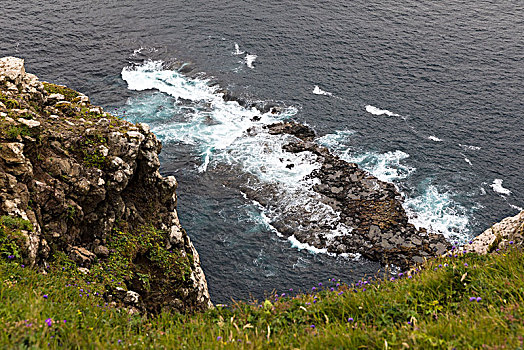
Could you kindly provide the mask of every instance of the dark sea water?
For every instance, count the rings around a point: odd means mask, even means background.
[[[446,235],[453,241],[465,241],[506,216],[515,215],[524,205],[524,3],[520,1],[439,1],[424,4],[418,1],[278,1],[261,3],[257,1],[101,1],[0,1],[0,56],[12,55],[26,58],[26,70],[48,81],[65,84],[90,96],[93,103],[133,120],[149,123],[164,143],[161,173],[175,175],[179,181],[179,217],[199,252],[214,303],[263,296],[265,292],[305,289],[333,277],[350,283],[381,268],[377,264],[350,257],[332,257],[281,238],[268,223],[277,216],[292,212],[298,206],[310,207],[323,218],[336,214],[317,207],[302,177],[315,168],[314,159],[289,159],[297,165],[292,171],[282,167],[281,138],[248,137],[244,132],[258,112],[221,100],[219,88],[226,88],[246,100],[276,103],[285,108],[279,115],[264,115],[259,125],[286,119],[307,123],[319,134],[319,140],[346,159],[355,162],[382,179],[394,182],[406,197],[404,205],[415,224]],[[246,173],[281,190],[283,202],[276,210],[246,200],[235,183]],[[184,75],[173,68],[189,62],[195,71]]]

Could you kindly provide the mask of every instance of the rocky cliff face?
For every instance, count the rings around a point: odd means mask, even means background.
[[[44,266],[62,255],[74,262],[86,273],[95,275],[108,286],[108,293],[113,293],[118,279],[127,289],[138,292],[140,305],[155,312],[166,306],[181,311],[203,310],[211,306],[205,277],[200,266],[199,256],[178,220],[176,209],[176,179],[171,176],[165,178],[160,175],[158,155],[162,146],[145,124],[133,124],[113,116],[90,104],[88,97],[62,86],[40,82],[36,76],[25,72],[23,60],[11,57],[0,59],[0,215],[5,222],[7,217],[16,217],[31,224],[16,231],[17,242],[22,246],[15,253],[4,247],[2,253],[20,259],[26,264]],[[109,282],[100,271],[110,271],[115,277]],[[11,238],[2,237],[4,244]]]

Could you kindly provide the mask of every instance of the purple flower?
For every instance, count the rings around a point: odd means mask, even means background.
[[[396,279],[393,277],[391,277],[390,281],[394,281]]]
[[[45,293],[43,296],[44,299],[47,299],[48,297],[47,293],[46,295]]]
[[[352,322],[355,320],[351,317],[349,317],[348,320],[348,322]]]
[[[400,272],[398,276],[401,277],[405,274],[401,272],[401,274]]]
[[[366,291],[366,288],[363,288],[363,292]]]
[[[293,290],[294,289],[290,288],[289,291],[292,292]]]
[[[312,287],[312,291],[315,291],[316,289],[316,287]]]
[[[407,277],[410,279],[413,277],[411,275]]]
[[[344,294],[343,293],[343,291],[341,291],[337,294],[340,295]]]
[[[314,301],[313,299],[313,303],[316,303],[317,302],[316,298]]]
[[[320,286],[318,287],[322,287],[322,283],[317,284]]]
[[[22,266],[20,267],[25,268],[25,265],[23,264],[20,265]]]
[[[442,268],[442,264],[439,264],[438,267],[441,268]]]
[[[468,264],[466,263],[463,264],[465,265],[463,266],[468,267]]]
[[[481,297],[477,297],[476,300],[478,302],[479,302],[483,299]]]
[[[64,324],[67,323],[67,320],[63,319],[65,320],[63,320]]]
[[[332,286],[330,289],[333,293],[334,289]]]
[[[476,298],[474,297],[470,297],[469,300],[472,301],[476,301]]]
[[[219,336],[217,337],[217,341],[219,341],[223,338],[220,336]]]
[[[45,323],[50,327],[51,327],[53,322],[51,318],[49,318],[45,320]]]
[[[514,244],[514,241],[509,241],[509,244]]]
[[[316,328],[314,324],[310,326],[313,330],[314,329]]]

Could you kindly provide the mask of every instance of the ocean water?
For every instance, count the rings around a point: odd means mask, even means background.
[[[270,291],[304,290],[333,277],[350,283],[383,267],[355,256],[332,256],[283,237],[270,225],[274,219],[295,215],[298,209],[307,208],[313,221],[329,227],[327,235],[343,234],[352,228],[329,226],[338,214],[319,203],[306,176],[319,166],[313,154],[289,155],[281,151],[286,137],[265,134],[263,126],[277,121],[293,120],[310,125],[318,134],[317,141],[347,160],[355,162],[382,180],[393,182],[404,195],[404,205],[413,224],[443,234],[455,243],[469,239],[504,217],[516,214],[524,205],[524,186],[520,176],[524,171],[524,5],[518,1],[490,2],[449,1],[432,3],[380,1],[356,1],[348,4],[338,1],[281,1],[262,4],[254,1],[188,2],[150,1],[146,3],[132,0],[96,3],[85,1],[57,1],[49,4],[33,1],[2,1],[0,21],[0,56],[13,55],[25,58],[27,71],[36,73],[41,79],[64,84],[90,95],[92,102],[133,121],[149,123],[164,145],[161,155],[162,173],[175,175],[179,181],[179,216],[201,256],[213,301],[224,304],[237,299],[261,298]],[[223,88],[250,103],[279,105],[278,113],[265,113],[222,98]],[[252,202],[243,193],[247,187],[267,194],[267,201]]]

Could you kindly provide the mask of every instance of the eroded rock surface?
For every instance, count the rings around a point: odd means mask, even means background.
[[[178,219],[176,209],[176,181],[174,177],[165,178],[160,175],[158,154],[162,146],[146,124],[135,125],[103,112],[101,108],[90,105],[88,97],[66,87],[40,82],[36,76],[25,72],[23,60],[12,57],[0,58],[0,216],[9,215],[31,221],[33,229],[24,231],[25,243],[23,258],[26,264],[44,264],[57,252],[64,252],[87,272],[93,263],[110,259],[115,250],[107,247],[115,243],[115,234],[127,234],[131,239],[145,230],[159,233],[152,239],[165,254],[164,260],[179,263],[180,275],[168,274],[146,248],[131,261],[143,275],[149,276],[148,289],[132,276],[125,282],[130,289],[139,293],[140,298],[133,294],[133,300],[140,300],[146,308],[153,310],[169,307],[182,311],[202,310],[211,306],[205,277],[200,266],[199,256]]]

